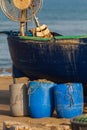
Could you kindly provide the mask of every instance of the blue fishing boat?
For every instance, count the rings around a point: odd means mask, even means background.
[[[45,25],[40,25],[38,20],[36,16],[36,14],[39,10],[40,9],[42,4],[42,0],[14,0],[1,0],[0,2],[1,8],[4,14],[9,18],[14,21],[20,22],[20,31],[18,32],[4,32],[2,33],[7,33],[8,37],[7,37],[9,49],[12,61],[13,67],[13,77],[14,79],[20,77],[25,76],[30,78],[31,80],[36,79],[43,79],[43,78],[54,81],[55,82],[84,82],[84,84],[87,80],[87,35],[85,36],[63,36],[55,32],[50,32],[47,26]],[[33,18],[37,27],[32,30],[28,31],[27,24],[27,22],[32,18]]]
[[[53,38],[42,38],[30,36],[15,36],[14,33],[10,35],[8,35],[8,44],[11,56],[13,63],[13,74],[14,78],[20,77],[23,76],[29,77],[31,80],[34,79],[44,78],[56,82],[86,82],[87,80],[87,36],[55,36],[55,33]]]

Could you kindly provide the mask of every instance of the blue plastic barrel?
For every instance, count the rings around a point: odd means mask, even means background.
[[[47,117],[51,117],[54,109],[53,90],[54,83],[50,82],[43,82],[31,81],[30,83],[29,81],[28,87],[29,85],[28,92],[28,109],[29,113],[32,118],[40,118]]]
[[[83,110],[83,89],[82,84],[78,83],[67,83],[65,84],[59,84],[55,85],[54,90],[54,94],[55,106],[57,114],[58,117],[65,118],[71,118],[82,114]]]

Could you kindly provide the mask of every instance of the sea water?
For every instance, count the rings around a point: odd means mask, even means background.
[[[55,31],[63,35],[86,35],[87,33],[87,0],[43,0],[43,4],[42,8],[39,12],[37,16],[39,20],[41,25],[44,24],[48,25],[48,27],[51,31]],[[11,73],[10,69],[12,65],[11,57],[10,57],[8,45],[7,40],[7,36],[4,34],[0,34],[0,76],[6,75],[10,75]],[[19,22],[14,22],[10,20],[3,14],[1,10],[0,11],[0,31],[11,31],[9,30],[18,31],[19,29]],[[28,29],[35,27],[35,25],[33,19],[30,20],[28,24]]]

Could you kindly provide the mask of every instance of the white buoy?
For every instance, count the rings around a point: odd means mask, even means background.
[[[27,102],[27,86],[26,85],[22,83],[17,83],[19,84],[13,84],[9,86],[10,96],[10,107],[11,115],[14,116],[24,116],[28,115],[28,112],[27,105],[28,107]]]

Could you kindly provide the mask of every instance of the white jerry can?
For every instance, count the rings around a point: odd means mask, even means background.
[[[26,85],[22,83],[17,83],[19,84],[13,84],[9,86],[10,96],[10,107],[11,115],[14,116],[24,116],[28,115],[28,112],[27,105],[28,107],[27,102],[27,86]]]

